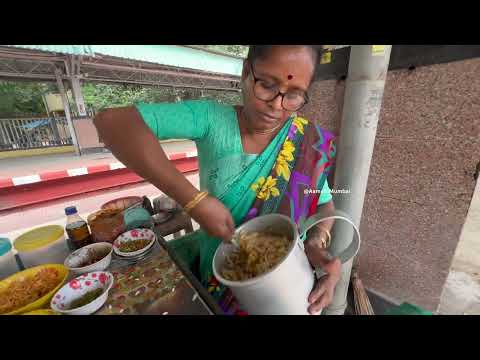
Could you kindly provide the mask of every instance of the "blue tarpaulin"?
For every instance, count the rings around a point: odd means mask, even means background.
[[[32,129],[46,125],[48,125],[50,119],[40,119],[33,122],[26,124],[22,126],[25,130],[32,130]]]

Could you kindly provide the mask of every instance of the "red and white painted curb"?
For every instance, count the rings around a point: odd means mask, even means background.
[[[116,170],[125,168],[125,165],[120,162],[111,163],[71,169],[52,171],[44,172],[36,174],[0,179],[0,189],[41,182],[58,179],[77,176],[93,174],[103,172]],[[186,152],[166,154],[170,161],[179,160],[189,158],[197,157],[197,151],[195,150]]]

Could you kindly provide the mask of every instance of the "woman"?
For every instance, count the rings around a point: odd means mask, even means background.
[[[222,287],[213,276],[211,265],[214,253],[221,241],[229,242],[236,226],[253,217],[273,212],[288,215],[298,225],[317,212],[328,214],[334,209],[326,178],[331,167],[335,150],[331,134],[295,114],[308,102],[307,91],[313,79],[319,54],[317,47],[310,45],[251,46],[243,67],[242,78],[243,106],[235,107],[222,105],[211,101],[187,101],[178,103],[142,104],[136,107],[109,109],[97,115],[94,122],[105,144],[121,162],[188,209],[191,216],[200,225],[201,230],[190,234],[173,244],[181,252],[181,244],[192,243],[198,246],[200,259],[199,277],[202,283],[219,302],[227,313],[242,314],[241,310],[229,290]],[[316,284],[309,297],[309,313],[317,313],[331,302],[335,287],[341,275],[340,259],[331,259],[325,249],[333,222],[319,224],[310,230],[305,241],[305,251],[312,266],[322,268],[326,274]],[[200,192],[178,171],[167,158],[158,141],[170,138],[190,139],[196,142],[200,169]],[[184,260],[193,265],[194,256],[183,253]],[[322,189],[322,194],[308,192],[308,190]]]

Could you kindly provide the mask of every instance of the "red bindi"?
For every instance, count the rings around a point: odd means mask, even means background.
[[[288,80],[289,80],[293,79],[293,75],[288,75]]]

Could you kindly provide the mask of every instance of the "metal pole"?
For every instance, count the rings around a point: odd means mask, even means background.
[[[57,145],[61,144],[57,125],[56,120],[53,113],[52,117],[51,115],[49,107],[48,109],[48,104],[46,100],[45,94],[43,94],[42,97],[46,111],[47,111],[47,115],[50,126],[52,130],[52,134],[54,138],[54,144]]]
[[[6,148],[7,142],[7,138],[5,133],[4,133],[2,121],[0,121],[0,150],[2,150],[5,146]]]
[[[55,72],[57,83],[64,107],[65,117],[66,117],[72,141],[73,147],[74,145],[76,155],[80,156],[80,152],[78,143],[70,112],[69,105],[62,78],[62,74],[60,69],[56,69]]]
[[[159,69],[152,69],[129,66],[97,63],[95,62],[82,61],[82,65],[90,67],[94,67],[99,69],[103,69],[125,71],[129,72],[133,71],[139,73],[161,74],[166,75],[170,75],[176,77],[184,77],[202,79],[206,79],[223,81],[240,82],[240,78],[241,77],[237,76],[208,75],[204,74],[192,73],[178,70],[178,71],[167,70]]]
[[[73,94],[77,110],[79,116],[86,116],[86,110],[79,77],[80,77],[80,61],[73,56],[72,55],[71,59],[71,72],[70,81]]]
[[[349,214],[355,225],[359,227],[362,213],[379,117],[391,51],[391,45],[352,45],[351,50],[348,75],[346,86],[335,175],[335,190],[350,190],[348,194],[334,193],[335,207]],[[345,312],[348,287],[353,259],[342,265],[342,278],[336,289],[333,301],[325,313],[338,314]],[[332,252],[337,253],[347,247],[353,236],[353,229],[347,222],[337,222],[333,231]]]
[[[230,88],[207,86],[202,86],[182,84],[175,84],[158,82],[154,81],[144,80],[139,81],[135,80],[130,80],[102,78],[98,77],[94,78],[95,77],[86,77],[84,78],[91,82],[109,83],[109,82],[125,84],[129,83],[130,84],[135,84],[155,86],[160,86],[176,88],[187,88],[211,90],[241,92],[241,89],[235,88]],[[1,71],[0,74],[1,77]]]
[[[79,78],[77,76],[73,75],[70,79],[72,90],[74,97],[79,117],[80,116],[86,116],[86,112],[85,105]]]

